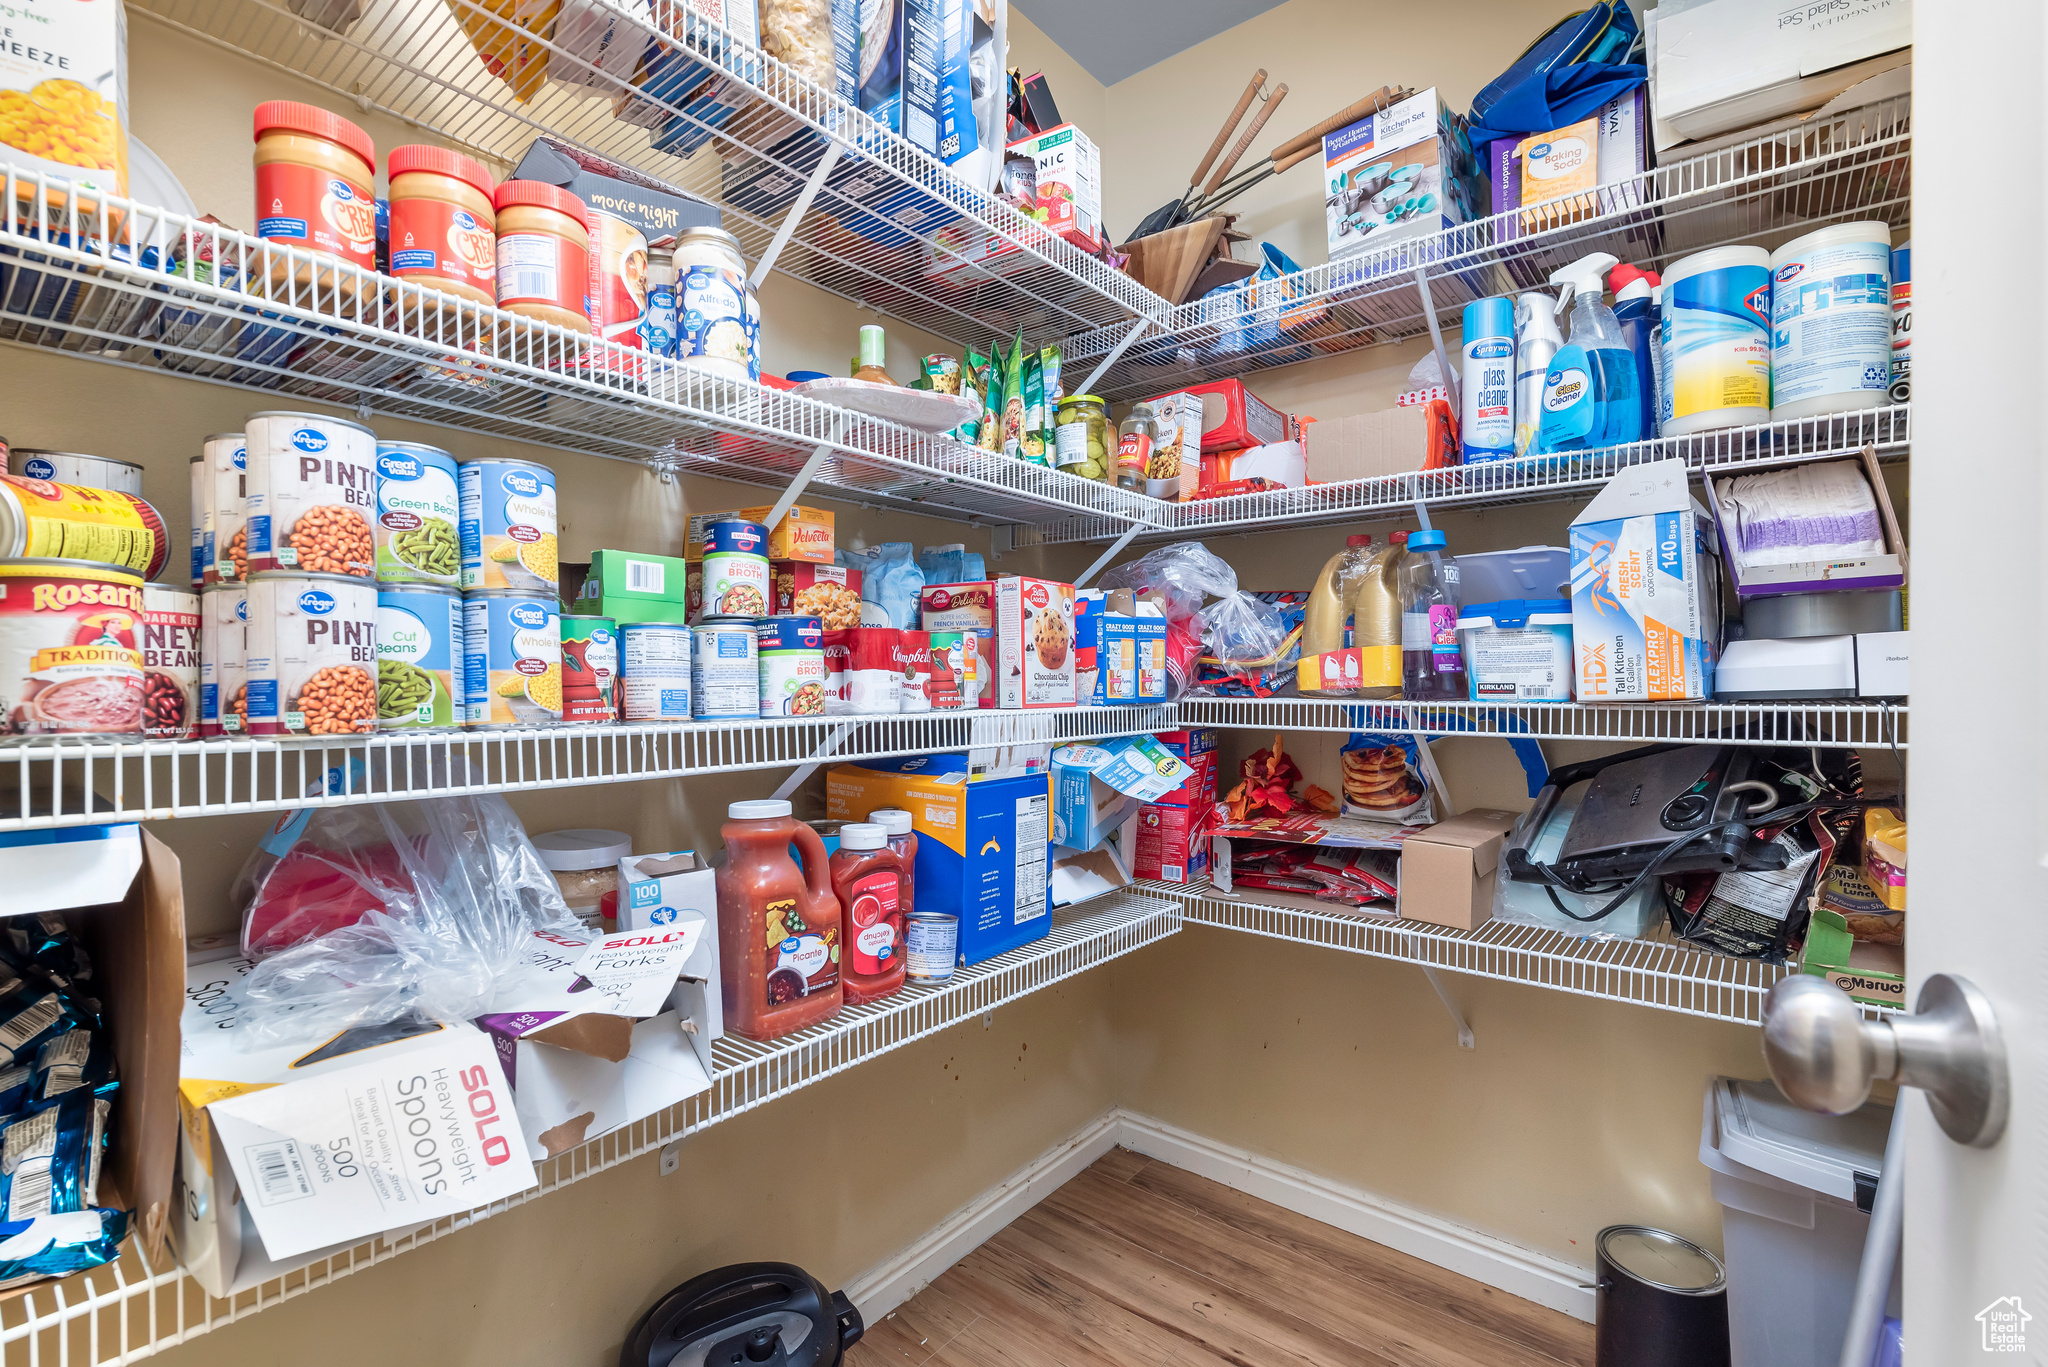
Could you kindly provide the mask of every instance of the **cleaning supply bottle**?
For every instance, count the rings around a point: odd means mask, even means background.
[[[1406,565],[1402,575],[1402,699],[1409,701],[1436,702],[1466,701],[1470,694],[1456,626],[1458,607],[1456,562],[1445,552],[1446,538],[1442,531],[1423,530],[1408,536]]]
[[[1658,275],[1624,264],[1616,266],[1607,279],[1616,300],[1612,310],[1635,359],[1640,411],[1640,440],[1658,436],[1662,376],[1656,329],[1657,319],[1653,291],[1661,283]]]
[[[1604,302],[1604,274],[1619,262],[1613,255],[1595,252],[1551,274],[1551,283],[1561,286],[1558,308],[1572,302],[1570,341],[1557,352],[1546,374],[1536,446],[1541,453],[1597,448],[1633,442],[1642,438],[1640,389],[1635,360],[1614,313]]]
[[[1360,534],[1347,537],[1346,548],[1329,559],[1312,588],[1304,613],[1301,662],[1298,683],[1301,693],[1323,696],[1355,696],[1358,685],[1355,660],[1342,654],[1353,643],[1347,628],[1353,598],[1372,561],[1371,536]]]
[[[1462,406],[1460,438],[1463,463],[1471,464],[1507,459],[1514,455],[1514,392],[1515,352],[1513,306],[1506,296],[1496,296],[1468,303],[1463,312],[1462,362],[1460,379]]]
[[[1399,533],[1395,533],[1384,548],[1372,550],[1349,600],[1351,639],[1359,660],[1358,696],[1369,699],[1385,699],[1401,697],[1402,657],[1402,617],[1401,574],[1405,556]]]
[[[1535,292],[1521,294],[1515,302],[1516,364],[1514,404],[1515,418],[1515,456],[1527,455],[1537,436],[1546,374],[1563,341],[1556,322],[1554,300],[1547,293]]]

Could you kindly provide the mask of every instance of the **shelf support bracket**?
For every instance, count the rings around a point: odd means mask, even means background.
[[[1101,556],[1097,558],[1075,582],[1074,587],[1078,590],[1084,588],[1121,553],[1143,528],[1143,524],[1133,523]]]
[[[818,749],[809,760],[799,765],[771,795],[775,800],[786,800],[813,775],[822,763],[836,752],[857,727],[855,722],[843,722],[836,726],[832,734]]]
[[[1476,1050],[1476,1036],[1448,991],[1437,968],[1425,964],[1421,969],[1444,1007],[1451,1017],[1457,1029],[1459,1047],[1466,1050]]]
[[[843,145],[836,141],[830,142],[803,190],[787,212],[775,236],[758,261],[750,277],[750,285],[758,289],[791,239],[797,227],[810,208],[825,180],[841,156]]]
[[[1462,411],[1458,376],[1449,359],[1425,268],[1417,267],[1414,274],[1433,345],[1439,364],[1452,413],[1457,416]]]
[[[1079,387],[1069,393],[1091,393],[1096,383],[1121,356],[1151,325],[1151,318],[1140,318],[1134,326],[1124,337],[1102,360]]]
[[[771,510],[764,524],[771,532],[781,521],[822,467],[844,435],[846,419],[842,412],[833,416],[830,436],[827,442],[816,447]]]

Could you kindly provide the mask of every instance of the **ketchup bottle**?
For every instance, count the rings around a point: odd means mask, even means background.
[[[726,1029],[753,1040],[771,1040],[826,1020],[841,1007],[842,919],[840,905],[832,890],[828,860],[818,832],[792,818],[792,805],[787,799],[734,802],[721,829],[724,851],[715,875],[720,942],[722,993]],[[789,856],[792,842],[802,856],[802,868]]]
[[[869,814],[868,821],[881,826],[888,835],[889,848],[896,852],[902,864],[903,879],[901,901],[901,914],[907,919],[915,910],[914,892],[919,838],[914,831],[912,813],[902,809],[877,809]]]
[[[848,1005],[876,1001],[901,990],[905,975],[903,928],[903,870],[899,855],[889,847],[888,832],[879,824],[859,823],[841,827],[839,849],[830,858],[832,887],[845,911],[847,951],[844,962],[844,999]]]

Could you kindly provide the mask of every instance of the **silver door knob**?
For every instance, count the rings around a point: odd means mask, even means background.
[[[1968,980],[1940,973],[1927,978],[1913,1012],[1870,1021],[1845,992],[1820,978],[1798,973],[1778,982],[1765,997],[1763,1016],[1763,1049],[1771,1075],[1785,1095],[1797,1105],[1826,1114],[1844,1114],[1864,1104],[1874,1079],[1922,1089],[1938,1122],[1952,1139],[1969,1146],[1990,1147],[2002,1136],[2009,1112],[2009,1082],[2005,1047],[1990,1000]]]

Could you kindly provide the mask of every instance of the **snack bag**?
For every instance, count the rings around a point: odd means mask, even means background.
[[[1000,341],[992,341],[988,360],[983,361],[979,392],[983,408],[976,444],[984,450],[999,451],[1003,450],[1002,419],[1005,403],[1004,366]]]
[[[1040,354],[1042,401],[1037,414],[1037,431],[1042,451],[1050,453],[1056,448],[1056,424],[1058,403],[1065,396],[1062,381],[1062,351],[1056,343],[1043,348]],[[1050,454],[1041,463],[1052,464]]]
[[[1004,365],[1001,451],[1013,458],[1023,459],[1023,437],[1026,419],[1027,399],[1020,330],[1013,342]]]
[[[1340,755],[1343,781],[1342,815],[1407,825],[1431,825],[1440,819],[1417,739],[1413,735],[1359,732],[1351,734]]]
[[[1024,357],[1025,404],[1020,439],[1022,455],[1027,462],[1039,465],[1051,465],[1046,449],[1044,427],[1046,411],[1042,369],[1042,352],[1032,352]]]

